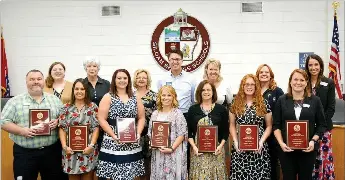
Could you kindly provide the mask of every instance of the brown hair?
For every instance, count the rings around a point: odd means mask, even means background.
[[[174,54],[178,54],[181,58],[182,60],[183,58],[183,52],[182,51],[178,49],[173,49],[175,50],[171,50],[168,54],[167,57],[170,58],[171,54],[176,53]]]
[[[324,77],[323,72],[324,74],[324,65],[323,61],[321,57],[315,54],[311,54],[313,55],[309,55],[306,59],[305,64],[305,70],[310,79],[308,81],[308,87],[309,85],[311,89],[311,74],[309,70],[308,64],[309,64],[310,59],[314,59],[317,60],[320,65],[320,72],[319,72],[317,81],[315,85],[315,86],[319,86],[320,82],[322,77]]]
[[[256,72],[256,76],[259,80],[259,75],[262,68],[266,66],[268,68],[270,75],[269,89],[274,90],[277,86],[276,81],[274,79],[274,74],[270,66],[266,64],[261,64],[258,68]]]
[[[66,70],[65,65],[61,62],[54,62],[54,64],[53,62],[49,68],[48,73],[47,79],[46,77],[45,82],[45,83],[48,88],[52,88],[54,81],[53,76],[52,78],[51,72],[54,66],[57,65],[61,65],[63,68],[65,72]]]
[[[119,96],[117,95],[116,78],[118,73],[121,72],[125,73],[127,75],[128,79],[128,84],[126,88],[126,92],[130,98],[131,97],[133,96],[132,85],[131,77],[129,73],[126,69],[119,69],[115,71],[112,77],[111,85],[110,89],[110,93],[115,94],[113,95]]]
[[[295,69],[290,75],[288,84],[288,88],[287,95],[291,97],[293,97],[292,92],[292,88],[290,84],[292,79],[292,76],[296,73],[300,73],[305,79],[305,81],[309,82],[309,77],[306,72],[307,71],[305,71],[301,69]],[[304,97],[309,97],[311,96],[310,87],[309,88],[308,84],[304,90]]]
[[[195,95],[196,102],[200,104],[202,103],[202,92],[205,85],[208,84],[211,86],[212,92],[212,103],[215,103],[217,100],[217,94],[215,86],[212,84],[207,80],[202,80],[204,81],[201,81],[197,87]]]
[[[256,110],[256,114],[259,116],[264,116],[267,112],[266,106],[265,105],[263,96],[261,94],[261,90],[260,83],[257,77],[253,74],[247,74],[242,78],[239,90],[236,96],[235,96],[233,105],[231,107],[231,112],[235,114],[236,115],[243,115],[245,111],[246,98],[246,94],[244,93],[244,89],[245,83],[248,78],[252,78],[254,80],[255,84],[255,89],[253,101],[253,106],[255,106]]]
[[[82,84],[85,91],[84,103],[87,105],[91,103],[91,101],[88,90],[88,86],[85,81],[81,78],[78,79],[77,78],[73,84],[72,89],[71,100],[71,104],[75,104],[75,99],[74,90],[77,83],[80,82]]]
[[[161,97],[164,89],[168,90],[168,91],[173,97],[172,106],[173,108],[177,108],[179,105],[177,99],[177,95],[175,89],[171,86],[167,85],[163,85],[165,86],[162,86],[159,90],[157,94],[157,103],[156,101],[158,111],[162,111],[162,102]]]

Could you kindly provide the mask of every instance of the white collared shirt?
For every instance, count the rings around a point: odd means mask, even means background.
[[[196,87],[196,83],[194,79],[191,75],[184,71],[183,70],[179,76],[174,77],[172,73],[170,72],[163,76],[161,80],[158,81],[157,86],[158,91],[162,86],[167,85],[171,85],[175,90],[177,94],[177,99],[179,103],[179,108],[182,112],[183,113],[187,113],[190,106],[194,104],[194,92]]]

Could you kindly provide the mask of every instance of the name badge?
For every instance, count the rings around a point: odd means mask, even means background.
[[[320,82],[320,85],[327,86],[329,84],[325,82]]]
[[[171,86],[172,86],[172,82],[166,82],[166,85]]]
[[[303,107],[309,108],[311,106],[308,104],[303,104]]]

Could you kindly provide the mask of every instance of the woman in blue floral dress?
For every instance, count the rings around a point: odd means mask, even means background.
[[[145,172],[145,176],[140,179],[150,179],[151,149],[149,148],[149,144],[148,129],[152,113],[157,109],[156,104],[157,93],[151,90],[150,91],[151,86],[151,82],[152,82],[150,74],[147,70],[143,69],[139,69],[135,71],[133,81],[133,86],[135,89],[134,95],[135,94],[139,100],[140,98],[142,102],[143,103],[145,111],[145,125],[141,135],[141,139],[140,141],[142,148],[142,152],[144,159]]]
[[[98,109],[97,105],[90,101],[87,91],[88,86],[84,84],[82,79],[77,79],[73,85],[72,92],[72,96],[71,103],[65,104],[62,112],[59,117],[59,135],[61,143],[63,148],[62,155],[62,159],[63,171],[68,174],[70,180],[79,179],[92,179],[93,173],[98,157],[98,148],[96,143],[99,133],[99,125],[96,116]],[[89,129],[89,138],[88,146],[81,152],[73,152],[71,148],[68,145],[68,131],[69,127],[76,125],[88,125]]]

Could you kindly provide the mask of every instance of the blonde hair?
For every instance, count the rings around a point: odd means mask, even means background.
[[[221,64],[219,60],[212,58],[210,59],[208,59],[205,63],[204,70],[204,74],[203,76],[204,80],[208,80],[207,74],[207,70],[209,65],[212,64],[216,65],[219,69],[219,73],[220,73],[221,68]],[[219,82],[223,80],[223,77],[219,74],[217,80],[217,82]]]
[[[146,88],[149,89],[151,88],[151,85],[152,81],[151,76],[149,72],[150,71],[148,71],[144,69],[139,69],[134,72],[133,82],[133,86],[136,90],[138,88],[137,83],[137,78],[138,74],[142,73],[142,72],[146,73],[147,77],[147,84]]]
[[[265,105],[263,96],[261,94],[261,90],[260,83],[257,77],[253,74],[247,74],[242,78],[239,90],[236,96],[235,97],[233,105],[231,107],[231,113],[232,113],[238,116],[241,115],[243,115],[245,111],[246,98],[246,94],[244,92],[244,88],[246,81],[248,78],[252,78],[254,80],[255,84],[255,90],[253,100],[253,105],[256,109],[256,114],[259,116],[264,116],[267,112],[266,106]]]
[[[158,92],[157,97],[157,107],[158,111],[162,111],[163,107],[162,108],[162,104],[161,95],[162,97],[163,90],[167,90],[173,97],[172,107],[175,108],[177,108],[179,105],[177,99],[177,95],[175,90],[172,86],[166,85],[165,85],[161,87]]]

